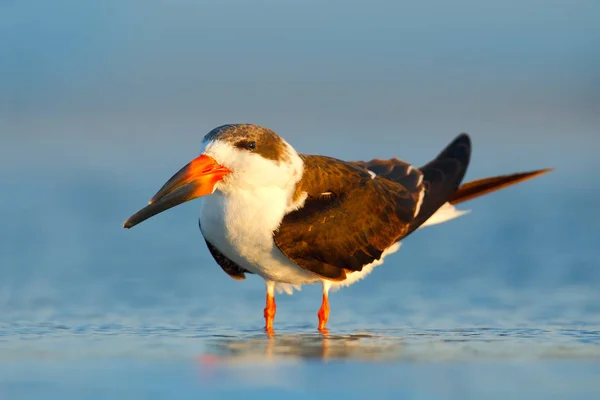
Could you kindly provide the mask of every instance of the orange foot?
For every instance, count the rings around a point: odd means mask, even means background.
[[[319,331],[324,334],[328,334],[329,332],[326,328],[329,316],[330,306],[329,308],[328,298],[327,294],[324,293],[321,307],[318,312],[319,323],[318,328]]]
[[[264,310],[265,326],[265,332],[270,335],[274,334],[273,325],[275,315],[276,311],[276,305],[275,301],[274,296],[267,294],[266,301],[266,306]]]

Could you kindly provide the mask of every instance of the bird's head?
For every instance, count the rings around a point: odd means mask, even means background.
[[[258,190],[271,187],[280,188],[292,192],[295,185],[300,179],[302,175],[303,164],[297,152],[284,140],[271,130],[251,124],[234,124],[217,127],[205,135],[200,156],[191,161],[170,178],[152,198],[148,205],[130,217],[124,224],[124,228],[130,228],[159,213],[183,203],[202,196],[210,195],[217,191],[225,195],[241,190]]]

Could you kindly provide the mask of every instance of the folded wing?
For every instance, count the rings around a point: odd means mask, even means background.
[[[297,190],[299,195],[306,193],[307,197],[303,207],[286,215],[274,236],[275,243],[281,251],[298,265],[323,277],[333,280],[345,280],[347,271],[360,271],[365,266],[380,258],[386,249],[412,232],[452,196],[460,184],[469,161],[470,143],[468,136],[460,135],[435,159],[420,170],[399,161],[389,172],[395,176],[394,180],[379,176],[373,177],[360,162],[353,163],[322,156],[302,155],[305,165],[305,172]],[[377,168],[372,166],[368,169],[376,173]]]

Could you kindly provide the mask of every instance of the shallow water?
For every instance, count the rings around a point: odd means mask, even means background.
[[[330,336],[323,336],[315,331],[321,289],[309,286],[291,296],[277,295],[276,336],[268,338],[262,331],[263,283],[253,275],[241,283],[228,278],[210,258],[197,229],[195,203],[172,210],[131,230],[122,230],[121,223],[144,199],[125,189],[124,179],[107,180],[95,174],[64,173],[59,184],[51,180],[34,188],[45,192],[43,204],[27,191],[32,189],[6,175],[5,187],[24,196],[3,199],[5,208],[15,212],[4,217],[10,229],[3,232],[0,340],[0,398],[134,398],[211,396],[225,399],[246,395],[326,398],[335,395],[358,399],[368,393],[384,398],[444,399],[449,398],[595,398],[600,392],[600,277],[595,246],[597,190],[571,181],[572,190],[556,189],[550,176],[466,204],[472,213],[446,224],[422,229],[406,240],[401,250],[363,281],[331,294]],[[155,178],[136,181],[151,193]],[[565,229],[573,220],[586,220],[578,229]]]
[[[141,398],[171,396],[186,398],[209,395],[221,398],[234,398],[250,394],[271,397],[282,395],[293,398],[315,397],[319,398],[334,395],[357,398],[370,394],[382,398],[410,397],[424,399],[478,397],[493,398],[513,397],[530,398],[593,398],[600,390],[600,331],[591,329],[565,328],[531,329],[471,328],[445,330],[416,328],[368,330],[333,334],[325,336],[311,332],[309,328],[288,328],[269,338],[259,331],[210,329],[200,326],[130,326],[109,324],[85,326],[15,324],[2,327],[3,344],[0,368],[3,378],[1,394],[6,398]]]

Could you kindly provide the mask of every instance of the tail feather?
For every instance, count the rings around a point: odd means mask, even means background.
[[[450,199],[449,203],[453,205],[465,202],[481,196],[498,190],[524,181],[547,173],[553,170],[553,168],[548,168],[534,171],[517,173],[491,177],[470,181],[460,186],[459,188]]]

